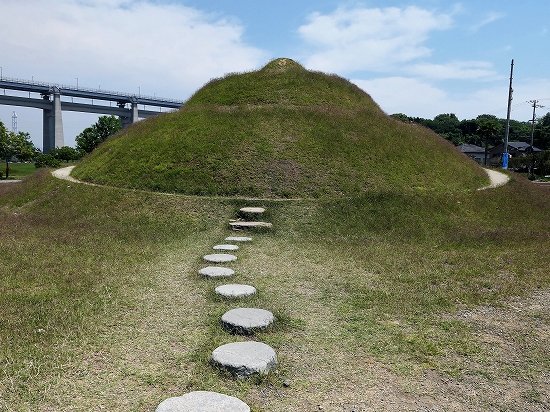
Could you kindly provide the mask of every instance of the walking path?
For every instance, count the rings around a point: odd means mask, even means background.
[[[484,168],[490,179],[491,183],[489,186],[477,189],[480,190],[495,188],[504,185],[509,181],[510,177],[503,173],[495,170]],[[54,177],[55,177],[73,182],[77,182],[81,183],[90,184],[91,183],[82,182],[71,177],[70,174],[75,166],[68,166],[68,167],[57,169],[51,172]],[[238,229],[260,227],[271,227],[271,223],[261,222],[237,221],[232,221],[230,224],[233,228]],[[260,214],[264,212],[264,208],[249,207],[240,209],[240,215],[245,215]],[[15,180],[9,182],[20,182]],[[0,181],[1,182],[7,182],[5,181]]]
[[[66,180],[74,182],[80,182],[70,176],[71,171],[73,170],[75,166],[68,166],[68,167],[57,169],[52,172],[52,175],[57,178]]]
[[[250,341],[229,343],[216,348],[211,355],[211,362],[218,367],[229,372],[238,379],[244,379],[254,375],[266,375],[278,365],[277,354],[268,344],[252,340]],[[218,411],[250,411],[249,407],[237,398],[214,392],[199,391],[188,393],[182,396],[169,398],[165,400],[157,407],[156,412]],[[264,309],[240,307],[227,311],[221,318],[221,328],[231,335],[245,335],[252,336],[255,332],[264,330],[270,327],[275,320],[273,313]],[[261,222],[252,222],[246,219],[262,215],[265,209],[255,207],[241,208],[238,213],[240,225],[234,225],[235,221],[229,222],[234,231],[259,227],[271,227],[271,223]],[[217,294],[230,299],[244,298],[256,294],[256,288],[249,285],[227,284],[214,288]],[[220,266],[208,266],[199,270],[199,274],[212,279],[217,279],[235,275],[234,269]],[[227,264],[237,260],[237,256],[224,253],[203,255],[205,261],[215,264],[223,263]],[[213,245],[215,251],[238,251],[240,246],[230,243]],[[250,243],[253,238],[242,236],[229,236],[223,239],[227,242],[234,242],[242,244]],[[68,175],[66,171],[59,176]]]
[[[479,189],[477,190],[482,190],[486,189],[495,188],[501,186],[505,184],[510,180],[509,176],[501,172],[494,170],[485,168],[484,170],[485,170],[488,175],[490,179],[491,183],[490,185]]]

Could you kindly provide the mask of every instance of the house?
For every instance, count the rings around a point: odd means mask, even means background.
[[[485,149],[476,145],[470,144],[464,144],[457,146],[458,147],[456,148],[469,157],[473,158],[476,162],[483,164],[484,163],[485,153]]]
[[[523,156],[534,153],[538,153],[543,150],[537,148],[533,146],[531,151],[531,144],[524,142],[508,142],[508,154],[512,157],[516,157]],[[491,161],[500,160],[504,152],[504,143],[502,143],[489,150],[489,157]]]

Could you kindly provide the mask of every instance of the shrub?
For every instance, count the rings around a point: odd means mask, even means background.
[[[61,161],[50,154],[41,154],[35,157],[35,164],[36,168],[48,167],[55,168],[59,167],[61,165]]]

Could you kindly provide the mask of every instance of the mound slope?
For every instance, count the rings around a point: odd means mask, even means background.
[[[212,80],[194,94],[179,111],[154,117],[138,123],[109,139],[75,168],[72,175],[82,180],[123,187],[201,195],[281,197],[309,197],[351,195],[369,190],[404,190],[411,188],[450,190],[474,189],[488,182],[482,169],[466,159],[450,144],[429,130],[397,121],[386,115],[369,95],[350,82],[338,76],[309,71],[290,59],[276,59],[258,71],[230,75]]]

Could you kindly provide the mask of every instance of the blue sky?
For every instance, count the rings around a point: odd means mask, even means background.
[[[258,69],[275,57],[293,58],[309,69],[335,73],[352,81],[365,90],[389,114],[401,112],[413,116],[431,118],[441,113],[455,113],[461,120],[485,113],[506,117],[510,63],[514,59],[514,96],[512,118],[525,121],[531,119],[532,109],[527,101],[535,99],[545,106],[536,113],[543,116],[550,108],[550,0],[452,1],[433,0],[383,1],[281,0],[277,2],[256,0],[142,0],[0,0],[2,23],[0,27],[0,64],[2,76],[64,84],[81,86],[185,100],[211,78],[234,72]],[[29,131],[37,147],[42,147],[42,115],[39,109],[0,106],[0,119],[9,129],[13,111],[17,111],[19,131]],[[95,115],[64,112],[63,117],[66,144],[74,146],[74,136],[98,119]]]

